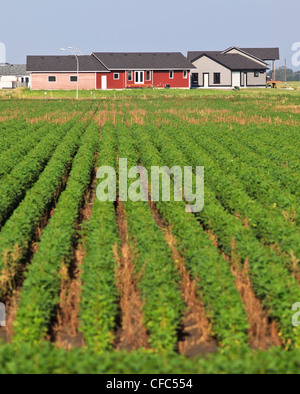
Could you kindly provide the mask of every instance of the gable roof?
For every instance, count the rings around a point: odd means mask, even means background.
[[[26,65],[16,65],[4,64],[0,64],[0,76],[25,76],[30,74],[26,71]]]
[[[280,59],[279,48],[239,48],[245,52],[249,53],[249,54],[258,58],[265,61],[275,60],[279,60]]]
[[[259,63],[244,56],[239,54],[225,54],[221,52],[215,52],[209,51],[207,52],[188,52],[188,58],[193,62],[194,62],[204,56],[206,56],[229,69],[233,71],[246,70],[265,70],[269,67],[259,64]]]
[[[244,51],[244,50],[238,47],[234,47],[234,46],[223,51],[222,54],[233,54],[232,51],[232,50],[236,50],[237,51],[241,54],[252,58],[261,63],[266,64],[268,64],[263,60],[255,56],[254,55]]]
[[[152,70],[189,70],[195,68],[190,62],[183,54],[178,52],[176,53],[110,53],[96,52],[92,54],[100,61],[110,70],[137,70],[141,69],[143,70],[147,69]]]
[[[27,56],[27,70],[31,72],[77,72],[77,62],[75,56],[71,55],[63,56]],[[105,72],[109,71],[93,56],[80,55],[78,56],[79,62],[79,68],[80,72]]]
[[[187,54],[187,58],[190,62],[194,62],[195,61],[205,54],[209,56],[213,56],[213,55],[221,53],[220,51],[189,51]]]

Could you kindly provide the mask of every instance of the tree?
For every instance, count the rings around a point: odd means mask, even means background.
[[[287,81],[296,81],[300,80],[300,71],[295,72],[291,69],[287,68]],[[277,69],[276,70],[276,80],[281,81],[285,81],[285,66],[284,68],[283,66]],[[272,79],[273,73],[274,72],[270,71],[266,74]]]

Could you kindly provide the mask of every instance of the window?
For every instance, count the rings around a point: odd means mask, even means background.
[[[29,79],[30,78],[26,77],[26,83],[29,83]]]
[[[151,71],[147,71],[146,74],[146,79],[147,81],[151,81]]]
[[[221,74],[219,73],[214,73],[214,84],[221,84]]]
[[[115,73],[114,76],[114,80],[119,80],[119,73]]]
[[[70,82],[77,82],[77,76],[70,76]]]
[[[257,78],[259,77],[259,72],[257,71],[254,72],[254,77]]]
[[[170,71],[169,76],[170,79],[173,79],[174,77],[174,71]]]
[[[132,71],[128,71],[128,80],[129,82],[133,81],[133,72]]]
[[[187,71],[183,71],[183,78],[186,79],[188,78],[188,72]]]
[[[48,78],[48,82],[56,82],[56,76],[49,76]]]

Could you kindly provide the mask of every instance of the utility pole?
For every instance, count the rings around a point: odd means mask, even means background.
[[[285,87],[287,87],[287,60],[285,57]]]

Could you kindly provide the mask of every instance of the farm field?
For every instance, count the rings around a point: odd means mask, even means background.
[[[260,91],[230,92],[171,91],[101,92],[95,100],[32,99],[0,98],[0,300],[7,308],[7,326],[0,328],[0,364],[2,373],[277,373],[298,372],[300,365],[300,327],[294,327],[292,305],[300,301],[300,160],[300,93],[265,90]],[[99,167],[110,166],[118,170],[118,158],[127,158],[129,167],[143,165],[151,175],[151,166],[205,166],[205,207],[200,213],[186,213],[186,202],[171,201],[143,202],[122,201],[117,187],[117,202],[100,202],[95,193],[100,180],[95,176]]]

